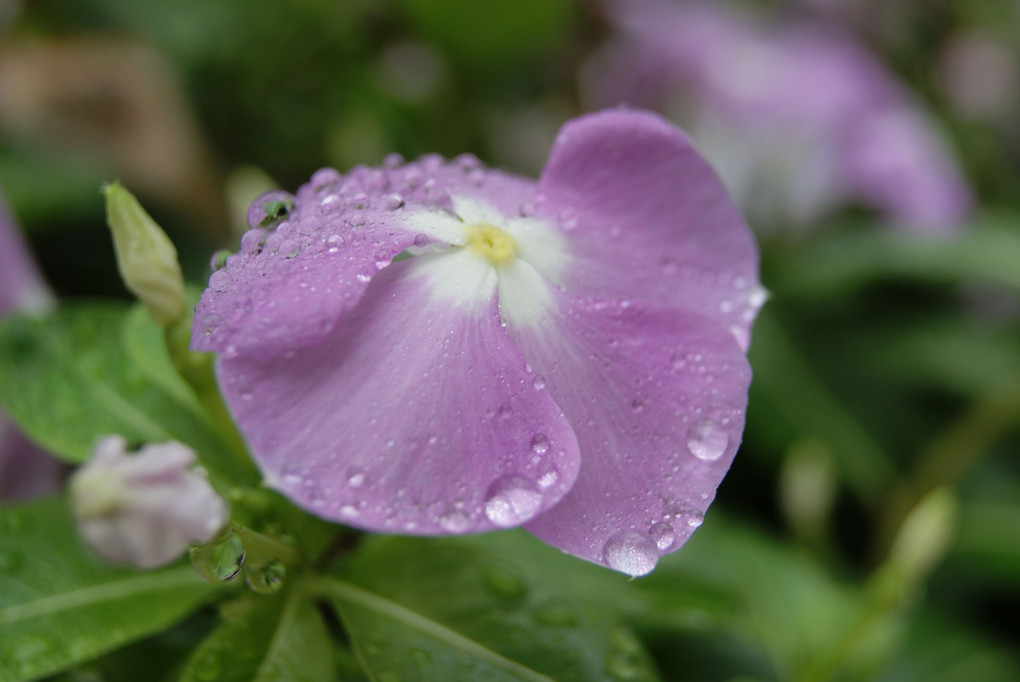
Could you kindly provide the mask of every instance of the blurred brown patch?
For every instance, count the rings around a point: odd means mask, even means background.
[[[174,205],[203,229],[223,234],[228,228],[219,174],[212,164],[174,68],[159,54],[145,45],[121,39],[82,38],[41,42],[24,41],[0,47],[0,133],[15,140],[61,153],[93,156],[109,165],[120,180],[137,192]]]

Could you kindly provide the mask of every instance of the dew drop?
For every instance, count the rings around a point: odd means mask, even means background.
[[[729,443],[729,436],[727,432],[716,425],[713,421],[705,419],[693,423],[689,429],[686,442],[687,448],[693,455],[704,461],[713,461],[721,457],[726,450]]]
[[[509,418],[513,413],[513,409],[511,405],[507,404],[500,405],[498,412],[498,417],[502,419]]]
[[[521,217],[531,217],[533,214],[534,216],[535,208],[534,204],[530,203],[523,203],[519,208],[519,213]]]
[[[538,455],[542,455],[548,452],[549,448],[549,439],[544,433],[536,433],[531,440],[531,448],[532,452]]]
[[[550,469],[540,476],[538,480],[539,488],[546,489],[556,484],[559,478],[559,472],[555,469]]]
[[[245,232],[240,241],[240,249],[243,254],[253,254],[259,252],[265,242],[266,232],[261,229],[255,228]]]
[[[221,249],[213,253],[210,262],[210,270],[213,272],[220,270],[226,266],[227,262],[227,258],[231,255],[229,250]]]
[[[541,390],[545,388],[546,384],[545,378],[540,375],[536,375],[533,380],[533,385],[536,390]]]
[[[368,208],[369,204],[369,200],[368,195],[362,192],[354,195],[351,201],[354,208],[359,209],[364,209]]]
[[[245,560],[245,551],[240,538],[236,532],[232,531],[223,538],[207,544],[195,547],[190,550],[190,557],[193,567],[199,575],[209,582],[226,582],[235,577],[241,569]]]
[[[659,556],[657,544],[647,533],[634,529],[630,529],[617,532],[608,539],[603,548],[603,559],[608,567],[635,577],[645,575],[652,571],[656,566]]]
[[[286,239],[279,246],[278,251],[283,257],[288,259],[296,257],[300,251],[300,245],[296,240]]]
[[[340,196],[336,194],[329,194],[320,201],[319,206],[320,211],[324,214],[331,215],[338,215],[342,213],[344,206],[344,204]]]
[[[689,528],[695,529],[701,526],[704,520],[704,513],[696,509],[683,509],[678,513],[677,518],[683,520]]]
[[[677,537],[676,532],[670,524],[663,522],[659,522],[652,525],[649,530],[649,535],[655,542],[660,552],[668,550],[675,544]]]
[[[419,248],[425,248],[429,243],[429,238],[425,233],[420,233],[415,236],[414,241],[414,245]]]
[[[366,474],[360,467],[350,467],[347,471],[347,483],[350,488],[359,488],[363,486],[366,480]]]
[[[217,291],[225,291],[231,286],[232,279],[229,273],[224,270],[218,270],[211,274],[209,281],[209,287]]]
[[[457,510],[452,510],[439,517],[438,522],[439,526],[446,532],[459,534],[467,531],[470,526],[470,519],[464,514]]]
[[[500,527],[513,527],[526,522],[536,515],[541,507],[542,495],[537,486],[528,479],[518,475],[508,475],[498,479],[490,485],[485,498],[485,514],[492,523]]]
[[[575,213],[569,210],[563,210],[559,216],[559,225],[566,231],[570,231],[576,228],[578,224],[578,219]]]
[[[286,569],[283,563],[276,558],[256,567],[247,566],[245,571],[247,584],[254,591],[261,594],[272,594],[279,590],[283,585],[286,575]]]
[[[399,194],[394,193],[386,196],[384,200],[384,209],[391,211],[395,211],[404,207],[405,203],[404,198]]]

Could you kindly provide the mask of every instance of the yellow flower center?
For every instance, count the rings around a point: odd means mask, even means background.
[[[477,223],[466,226],[468,238],[467,247],[471,249],[488,260],[495,267],[513,262],[517,256],[517,249],[515,241],[510,234],[488,223]]]

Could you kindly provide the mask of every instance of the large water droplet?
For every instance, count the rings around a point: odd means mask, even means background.
[[[404,207],[405,202],[403,197],[399,194],[394,193],[386,196],[383,203],[385,209],[391,211],[395,211]]]
[[[237,533],[232,531],[222,539],[203,545],[192,548],[190,552],[190,559],[195,570],[205,579],[210,582],[225,582],[235,577],[242,568],[245,558],[245,551],[240,538]]]
[[[650,537],[655,541],[656,545],[660,551],[667,551],[675,544],[677,537],[675,530],[669,523],[659,522],[652,525],[649,530]]]
[[[279,590],[282,586],[286,576],[286,569],[283,563],[277,559],[273,559],[257,567],[248,566],[245,570],[247,584],[253,591],[263,594],[271,594]]]
[[[532,438],[530,443],[532,452],[537,455],[543,455],[549,451],[549,439],[544,433],[536,433]]]
[[[294,258],[300,253],[300,245],[296,240],[287,239],[279,244],[279,253],[285,258]]]
[[[727,432],[711,420],[705,419],[694,422],[688,430],[686,446],[689,451],[695,456],[704,461],[714,461],[724,454],[729,444],[729,436]]]
[[[500,527],[513,527],[526,522],[537,514],[541,506],[542,496],[537,486],[530,480],[518,475],[509,475],[497,479],[489,488],[485,498],[485,514],[492,523]]]
[[[248,255],[260,252],[265,241],[266,231],[257,228],[246,231],[242,237],[240,243],[240,248],[242,253]]]
[[[429,243],[429,238],[425,233],[420,233],[415,236],[414,241],[414,245],[419,248],[425,248]]]
[[[209,287],[216,291],[225,291],[230,287],[232,280],[231,275],[225,270],[218,270],[211,274],[209,281]]]
[[[603,559],[609,567],[635,577],[647,574],[655,568],[659,557],[659,551],[656,543],[648,534],[635,529],[631,529],[618,532],[609,538],[603,548]]]

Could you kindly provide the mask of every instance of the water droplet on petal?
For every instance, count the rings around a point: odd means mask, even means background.
[[[394,193],[386,196],[384,203],[384,209],[391,211],[395,211],[404,207],[405,202],[403,197],[399,194]]]
[[[344,204],[340,196],[336,194],[330,194],[323,198],[319,204],[319,208],[322,213],[328,215],[338,215],[343,212]]]
[[[665,551],[671,548],[675,544],[677,537],[676,532],[670,524],[663,522],[659,522],[652,525],[649,531],[649,535],[655,542],[660,551]]]
[[[559,216],[559,225],[566,231],[570,231],[576,228],[578,224],[578,219],[575,213],[568,209],[561,212]]]
[[[223,268],[227,262],[227,258],[231,255],[229,250],[221,249],[213,253],[210,262],[210,271],[215,272]]]
[[[723,455],[729,445],[729,436],[726,430],[722,429],[711,420],[706,419],[694,422],[688,430],[686,446],[689,451],[695,456],[704,461],[714,461]]]
[[[359,488],[363,486],[366,480],[366,474],[360,467],[350,467],[347,471],[347,484],[352,488]]]
[[[684,521],[688,527],[695,529],[701,526],[704,520],[704,513],[696,509],[683,509],[677,514],[677,518]]]
[[[439,517],[438,521],[439,525],[445,532],[457,534],[466,532],[470,526],[470,519],[464,514],[457,510],[452,510]]]
[[[209,287],[217,291],[225,291],[230,287],[232,280],[231,275],[225,270],[218,270],[211,274],[209,281]]]
[[[533,385],[536,390],[541,390],[545,388],[546,384],[545,378],[540,375],[536,375],[533,380]]]
[[[549,439],[544,433],[536,433],[531,440],[531,448],[534,453],[538,455],[542,455],[549,451]]]
[[[266,232],[261,229],[255,228],[245,232],[240,241],[240,249],[243,254],[251,254],[259,252],[265,242]]]
[[[419,248],[423,248],[427,246],[430,241],[428,236],[424,233],[420,233],[415,236],[414,241],[414,245]]]
[[[193,567],[199,575],[209,582],[223,582],[228,581],[235,577],[241,569],[245,560],[245,551],[240,538],[237,533],[232,531],[223,538],[207,544],[195,547],[190,550],[190,557]]]
[[[485,514],[492,523],[500,527],[513,527],[524,523],[534,517],[541,507],[542,495],[537,486],[528,479],[518,475],[509,475],[497,479],[489,488],[485,498]]]
[[[279,245],[279,253],[285,258],[294,258],[299,254],[301,246],[296,240],[286,239]]]
[[[364,209],[368,208],[369,204],[369,199],[367,194],[363,193],[358,193],[352,197],[352,204],[354,208],[359,209]]]
[[[645,575],[653,570],[658,562],[659,554],[657,544],[647,533],[634,529],[617,532],[608,539],[603,548],[603,559],[608,567],[635,577]]]

